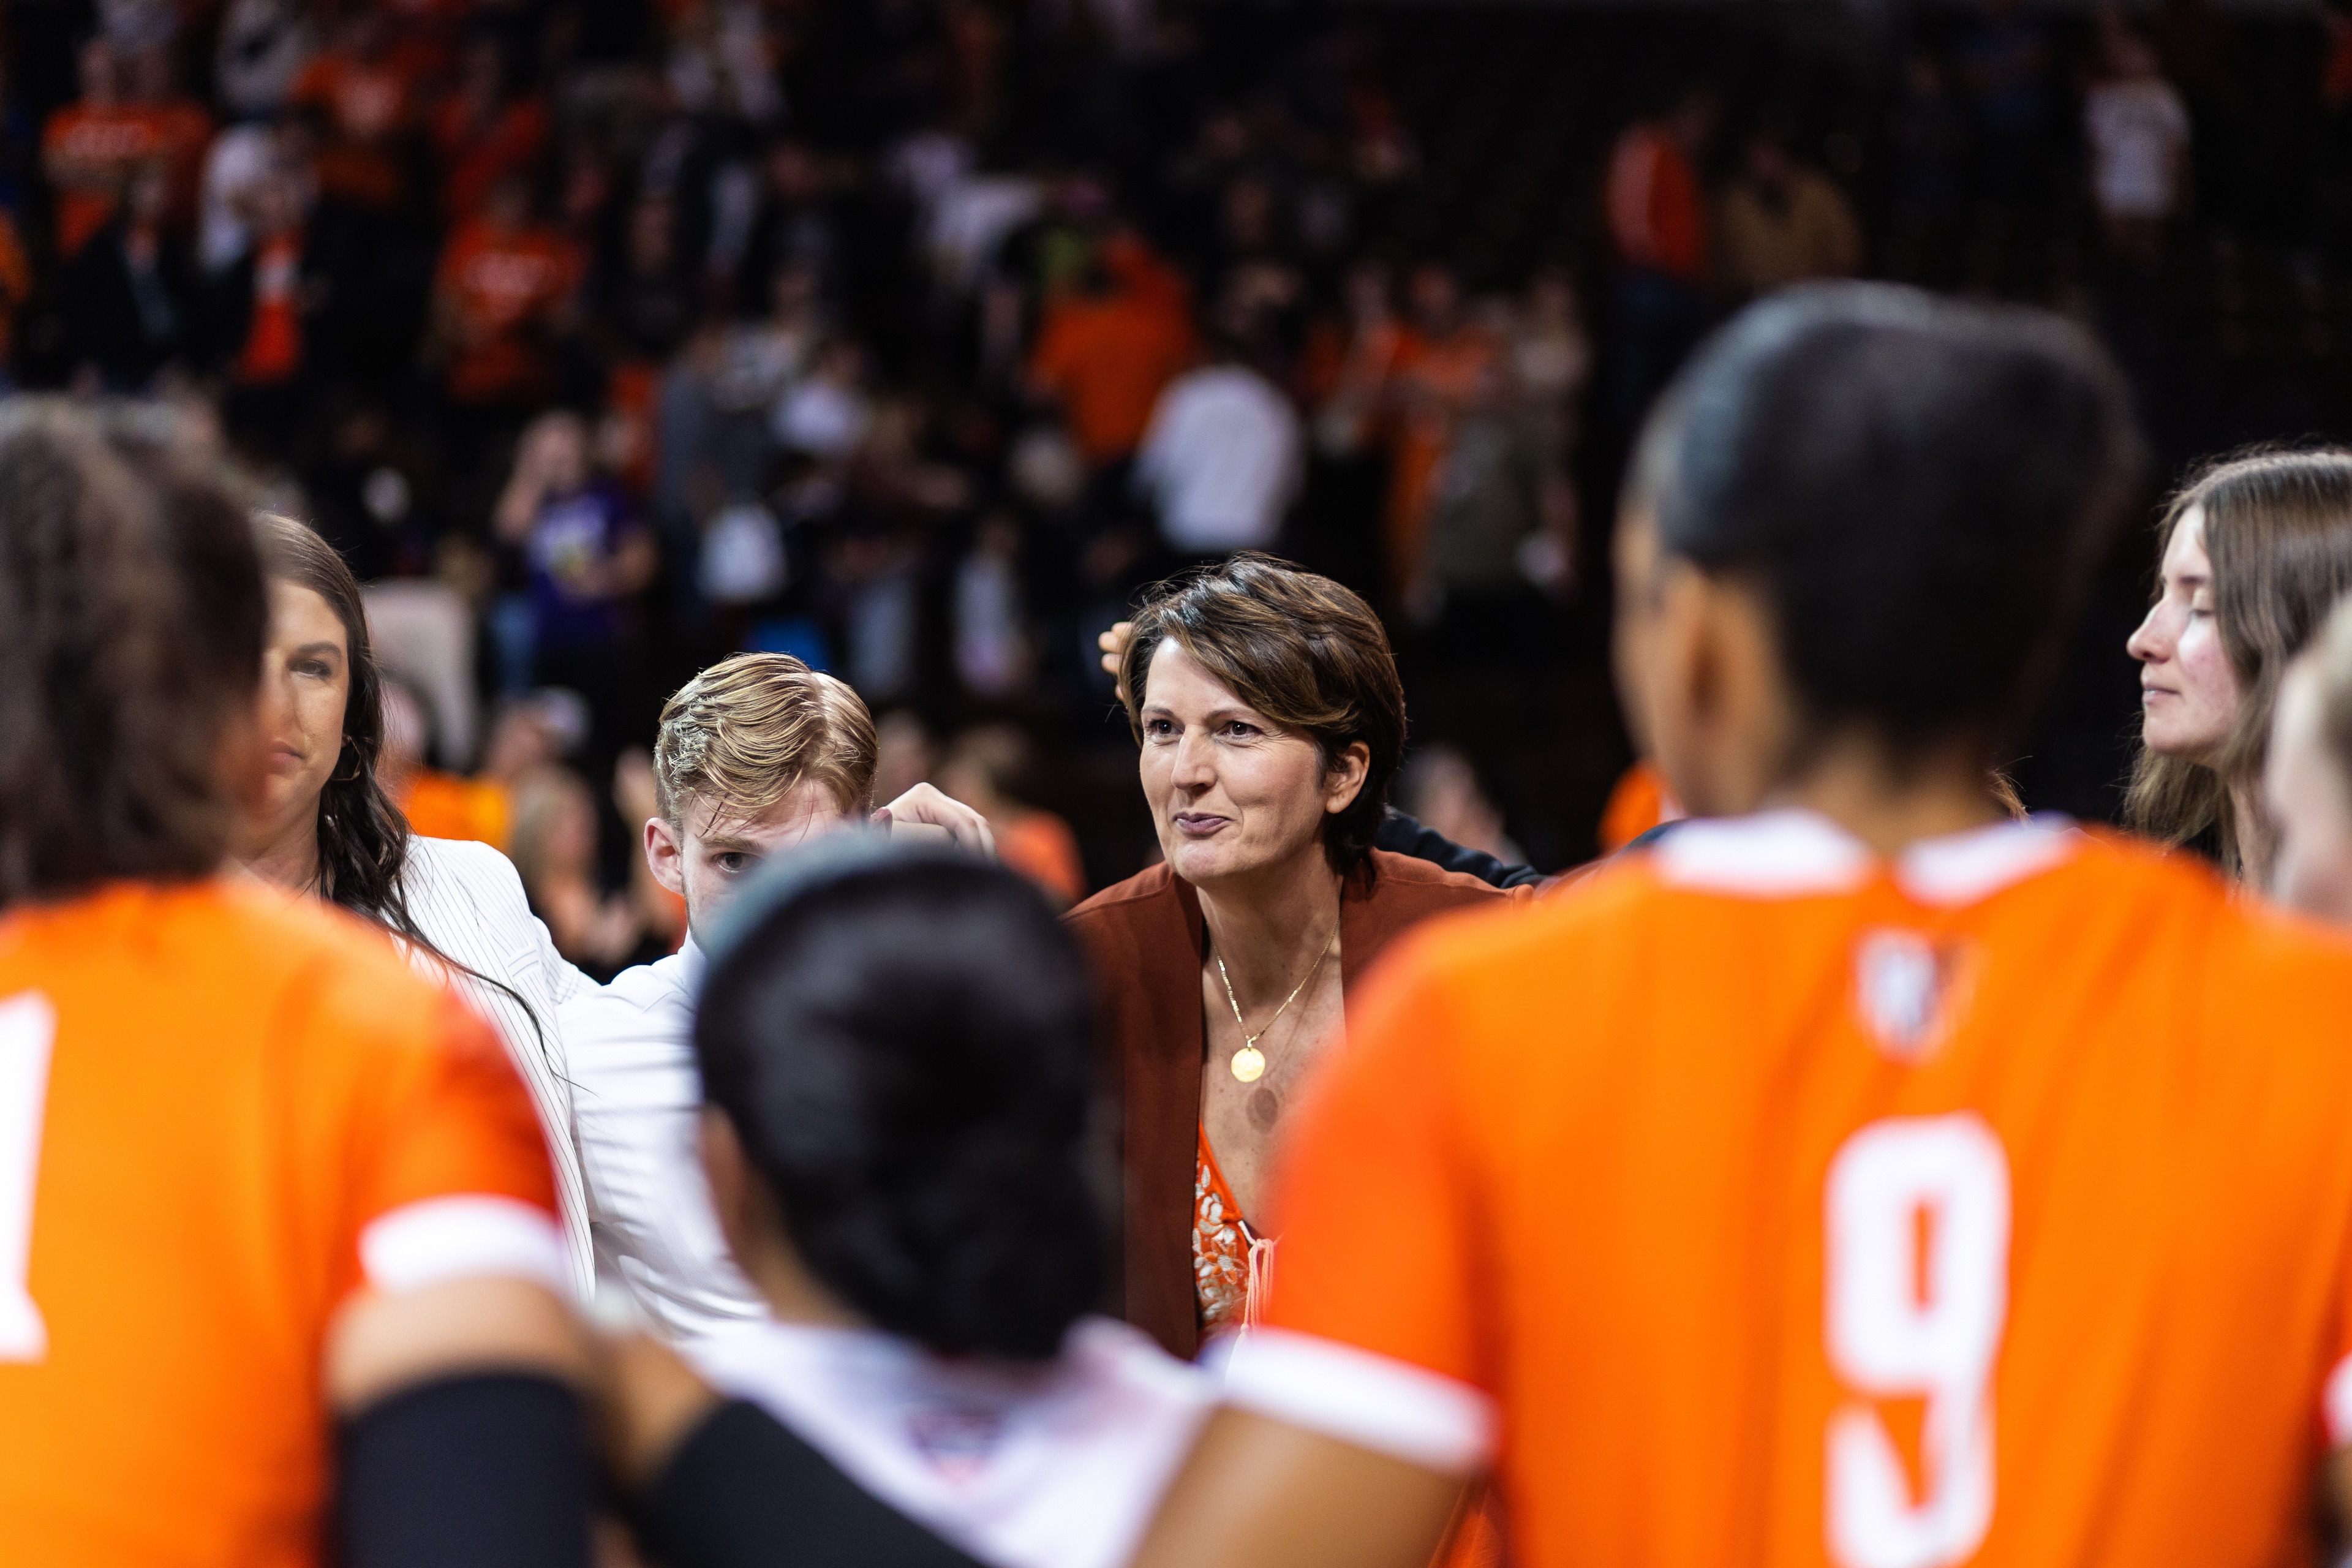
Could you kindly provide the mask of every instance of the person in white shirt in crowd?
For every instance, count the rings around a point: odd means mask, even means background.
[[[2155,48],[2137,35],[2123,31],[2111,39],[2108,48],[2112,76],[2090,89],[2084,99],[2084,129],[2092,154],[2094,194],[2109,242],[2120,256],[2150,269],[2159,260],[2164,225],[2181,209],[2186,153],[2191,135],[2189,115],[2179,91],[2164,78]]]
[[[1154,504],[1162,544],[1177,557],[1204,557],[1272,546],[1303,476],[1304,427],[1286,392],[1251,363],[1251,331],[1246,312],[1228,304],[1218,310],[1210,326],[1210,359],[1170,382],[1157,400],[1135,461],[1135,485]]]
[[[1133,1328],[1093,1314],[1114,1261],[1105,1207],[1118,1183],[1096,1087],[1093,991],[1078,946],[1037,892],[1014,873],[961,851],[856,832],[779,857],[719,924],[693,1028],[693,1056],[709,1097],[700,1139],[718,1219],[772,1321],[669,1352],[652,1340],[628,1341],[616,1359],[617,1471],[644,1494],[648,1553],[679,1568],[765,1560],[781,1539],[816,1560],[929,1565],[954,1552],[996,1568],[1119,1568],[1204,1420],[1214,1382]],[[828,1557],[820,1542],[854,1538],[856,1557]],[[876,1519],[876,1499],[902,1517]]]
[[[653,757],[658,813],[643,824],[644,852],[654,878],[687,901],[688,935],[677,954],[622,972],[608,986],[572,998],[560,1013],[599,1281],[621,1286],[640,1312],[666,1336],[681,1342],[763,1317],[764,1304],[730,1258],[712,1212],[697,1155],[695,1122],[702,1097],[689,1042],[694,1000],[705,966],[703,942],[742,881],[770,853],[868,819],[877,751],[873,719],[853,689],[787,655],[746,653],[711,666],[678,690],[665,706]],[[919,784],[869,817],[895,833],[948,837],[990,854],[994,843],[981,815]]]

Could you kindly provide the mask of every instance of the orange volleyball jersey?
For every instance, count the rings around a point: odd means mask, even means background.
[[[397,1289],[469,1273],[562,1278],[546,1152],[531,1107],[494,1037],[448,994],[415,976],[382,936],[323,910],[289,908],[267,892],[213,882],[169,889],[121,883],[66,905],[22,907],[0,918],[0,1561],[34,1564],[293,1567],[319,1555],[330,1422],[321,1397],[323,1338],[336,1306],[362,1286]]]
[[[2263,1564],[2307,1560],[2315,1470],[2326,1443],[2351,1438],[2352,947],[2250,905],[2196,865],[2059,825],[2015,823],[1918,847],[1890,866],[1819,818],[1790,814],[1688,826],[1535,910],[1439,922],[1401,948],[1351,1010],[1351,1044],[1302,1114],[1274,1213],[1284,1246],[1266,1322],[1232,1363],[1234,1402],[1440,1469],[1495,1466],[1523,1568],[1591,1563],[1667,1565]],[[1426,1266],[1396,1269],[1401,1244]]]

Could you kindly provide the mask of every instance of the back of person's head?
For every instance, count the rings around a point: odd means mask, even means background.
[[[820,784],[845,815],[856,815],[870,803],[877,763],[875,725],[866,704],[849,686],[787,654],[737,655],[701,671],[672,696],[662,710],[654,754],[657,798],[662,816],[675,827],[683,827],[687,812],[698,801],[711,805],[716,822],[757,818],[803,783]]]
[[[2167,503],[2159,527],[2158,558],[2186,518],[2200,512],[2211,574],[2215,627],[2239,684],[2239,702],[2229,737],[2212,765],[2142,748],[2137,759],[2126,815],[2138,828],[2170,841],[2185,842],[2213,827],[2221,832],[2225,860],[2237,859],[2236,819],[2225,806],[2231,788],[2250,789],[2259,778],[2266,756],[2277,689],[2288,662],[2308,643],[2340,596],[2352,589],[2352,449],[2258,452],[2222,460],[2194,475]]]
[[[1133,631],[1122,656],[1120,688],[1132,730],[1140,744],[1149,672],[1160,645],[1172,641],[1223,685],[1265,717],[1315,742],[1327,771],[1357,742],[1366,745],[1369,759],[1363,784],[1349,805],[1324,819],[1324,842],[1328,863],[1343,876],[1366,864],[1392,778],[1402,757],[1406,724],[1403,691],[1381,621],[1358,594],[1333,580],[1256,552],[1241,552],[1223,563],[1160,584],[1133,616]]]
[[[221,864],[234,824],[223,766],[229,727],[252,717],[268,620],[260,574],[242,511],[186,458],[130,419],[36,397],[0,405],[0,908],[28,899],[68,897],[110,879],[178,879],[205,876]]]
[[[1897,286],[1848,283],[1794,289],[1747,309],[1706,345],[1676,380],[1642,439],[1627,504],[1652,516],[1662,552],[1750,587],[1763,604],[1804,740],[1866,734],[1895,760],[1963,747],[1987,766],[2022,731],[2053,673],[2089,571],[2106,547],[2135,483],[2139,448],[2124,383],[2109,360],[2081,330],[2046,312],[1948,301]]]
[[[722,930],[697,1014],[695,1042],[707,1099],[731,1121],[751,1164],[772,1192],[793,1249],[820,1284],[874,1325],[943,1353],[1045,1359],[1099,1296],[1106,1254],[1091,1135],[1092,1012],[1088,979],[1075,942],[1037,892],[1010,870],[941,850],[908,850],[861,834],[825,840],[769,868]]]

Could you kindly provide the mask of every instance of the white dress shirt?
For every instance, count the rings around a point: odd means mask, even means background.
[[[623,1287],[642,1313],[679,1343],[764,1318],[767,1309],[733,1262],[719,1228],[699,1160],[698,1121],[702,1092],[691,1046],[693,1007],[706,962],[690,935],[678,954],[622,972],[608,986],[576,996],[561,1010],[561,1025],[572,1079],[573,1111],[599,1279]]]
[[[1169,1355],[1136,1329],[1098,1317],[1076,1323],[1054,1361],[1029,1368],[972,1358],[941,1359],[906,1341],[877,1331],[766,1322],[695,1343],[685,1352],[707,1382],[723,1394],[755,1404],[828,1458],[866,1489],[981,1561],[1003,1568],[1115,1568],[1126,1562],[1217,1395],[1211,1374]]]
[[[401,885],[416,928],[445,955],[475,973],[451,973],[446,978],[495,1028],[518,1068],[538,1111],[550,1152],[574,1287],[583,1302],[593,1296],[595,1274],[585,1192],[572,1131],[572,1098],[557,1015],[567,999],[594,992],[593,982],[560,955],[544,926],[531,911],[516,869],[502,853],[486,844],[412,837]],[[419,971],[445,978],[428,954],[414,954]],[[480,975],[511,988],[513,995],[475,976]]]

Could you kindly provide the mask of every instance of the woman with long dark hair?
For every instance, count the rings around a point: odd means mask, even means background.
[[[576,1285],[584,1296],[593,1290],[593,1272],[583,1185],[572,1137],[570,1091],[554,1031],[557,1005],[594,984],[559,954],[508,859],[486,845],[417,837],[378,781],[375,765],[383,740],[383,688],[357,581],[332,547],[299,521],[264,514],[252,522],[271,598],[263,686],[268,773],[266,787],[239,825],[234,853],[247,870],[291,892],[323,899],[382,926],[404,942],[421,968],[442,975],[496,1026],[532,1094],[554,1163]]]

